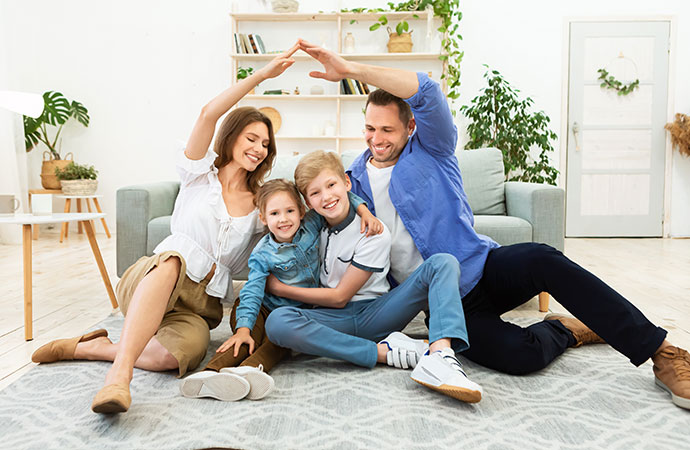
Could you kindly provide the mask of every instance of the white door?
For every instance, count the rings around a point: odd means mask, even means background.
[[[667,102],[668,58],[670,23],[666,21],[637,21],[633,22],[579,22],[570,24],[569,88],[566,204],[566,236],[577,237],[662,236],[665,144],[664,125],[666,121]],[[638,78],[640,86],[627,95],[618,95],[617,91],[600,87],[598,69],[603,69],[624,85]]]

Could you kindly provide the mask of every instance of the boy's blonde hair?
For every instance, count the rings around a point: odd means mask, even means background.
[[[300,215],[304,215],[305,211],[305,206],[295,184],[285,179],[275,179],[265,182],[259,189],[256,195],[255,200],[260,213],[265,216],[266,210],[265,210],[268,200],[275,194],[281,192],[285,192],[289,194],[296,203],[300,211]]]
[[[295,170],[294,177],[296,186],[305,198],[307,197],[306,190],[308,186],[323,170],[328,169],[333,172],[345,182],[346,178],[344,167],[340,158],[336,153],[319,150],[310,153],[301,158]]]

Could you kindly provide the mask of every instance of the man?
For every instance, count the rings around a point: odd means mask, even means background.
[[[476,233],[473,228],[473,216],[464,191],[455,153],[457,133],[447,102],[438,85],[424,74],[346,61],[330,51],[300,40],[300,48],[322,64],[326,72],[311,72],[310,76],[336,82],[344,78],[355,79],[381,88],[369,95],[365,112],[365,138],[369,148],[354,161],[348,172],[352,182],[352,190],[363,199],[392,232],[391,276],[400,283],[427,258],[436,253],[450,253],[458,259],[461,268],[460,285],[471,347],[461,354],[487,367],[511,374],[527,374],[542,369],[568,348],[605,341],[639,366],[651,357],[657,384],[671,393],[673,402],[679,407],[690,409],[690,356],[687,351],[673,346],[666,339],[666,331],[654,325],[634,306],[602,281],[567,258],[559,251],[543,244],[525,243],[502,247],[489,238]],[[524,328],[501,320],[500,315],[527,301],[542,291],[548,292],[579,319],[561,315],[549,315],[543,321]]]

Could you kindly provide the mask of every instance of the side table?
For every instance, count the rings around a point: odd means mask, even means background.
[[[71,209],[71,203],[72,199],[76,200],[77,213],[81,213],[82,209],[81,200],[84,198],[88,212],[92,212],[91,206],[89,200],[93,201],[95,208],[98,213],[102,213],[102,211],[98,199],[102,197],[102,195],[95,195],[56,195],[56,198],[65,199],[65,206],[64,213],[69,213]],[[62,243],[64,238],[68,237],[69,228],[68,223],[63,223],[60,236],[60,243]],[[104,217],[102,217],[101,220],[104,230],[108,238],[112,238],[110,233]],[[78,233],[82,235],[82,223],[78,222]]]
[[[23,251],[24,273],[24,310],[25,340],[33,340],[32,313],[32,226],[51,223],[67,223],[77,221],[85,230],[94,256],[113,308],[117,308],[118,304],[96,239],[92,220],[104,218],[105,214],[101,213],[58,213],[50,215],[16,214],[0,215],[0,224],[21,224],[23,228]]]

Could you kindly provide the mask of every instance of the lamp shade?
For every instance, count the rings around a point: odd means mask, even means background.
[[[44,101],[41,95],[37,94],[11,91],[0,91],[0,107],[7,109],[14,112],[34,118],[38,118],[42,114],[44,107]]]

